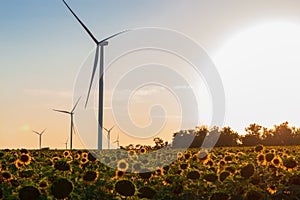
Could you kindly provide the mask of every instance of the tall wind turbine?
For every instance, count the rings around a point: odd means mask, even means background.
[[[120,147],[119,142],[119,135],[118,133],[117,140],[112,143],[117,143],[117,146]]]
[[[107,128],[103,127],[107,133],[108,143],[108,149],[110,149],[110,134],[111,130],[115,127],[114,126],[109,129],[105,129]]]
[[[96,52],[94,60],[94,64],[92,73],[89,87],[86,101],[85,105],[85,109],[87,106],[89,97],[96,69],[97,69],[99,57],[100,58],[99,83],[99,88],[98,86],[99,92],[98,113],[98,150],[102,150],[102,141],[103,133],[102,135],[103,121],[103,87],[104,89],[103,83],[104,63],[104,46],[108,46],[108,40],[119,35],[128,31],[129,30],[126,30],[119,32],[104,39],[100,41],[98,41],[94,35],[92,33],[77,16],[64,0],[63,1],[63,2],[67,7],[69,10],[85,30],[91,38],[95,43],[97,48],[96,47]],[[99,46],[100,48],[100,56],[99,53]]]
[[[79,98],[71,111],[59,110],[53,109],[54,111],[63,113],[68,114],[70,114],[71,118],[70,133],[70,150],[72,150],[72,135],[74,126],[73,119],[74,111],[79,102],[79,101],[81,97],[79,97]]]
[[[39,135],[39,149],[41,149],[42,136],[46,129],[45,128],[42,132],[38,132],[33,130],[32,131],[38,135]]]

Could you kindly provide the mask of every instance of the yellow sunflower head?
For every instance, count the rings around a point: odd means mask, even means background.
[[[127,171],[129,166],[127,162],[125,162],[127,161],[123,159],[119,161],[117,166],[119,171]]]

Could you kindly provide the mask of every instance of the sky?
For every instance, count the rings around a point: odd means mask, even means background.
[[[189,38],[203,48],[216,68],[223,83],[226,107],[224,125],[228,125],[240,133],[244,133],[244,127],[255,122],[267,127],[287,121],[292,125],[299,126],[300,100],[298,79],[300,60],[298,55],[300,44],[300,4],[299,0],[291,1],[267,0],[263,1],[255,0],[240,1],[236,0],[194,0],[182,1],[178,0],[152,1],[139,0],[117,1],[92,0],[82,1],[69,1],[68,3],[99,40],[119,31],[127,29],[141,29],[145,27],[153,27],[175,31]],[[95,45],[60,0],[50,1],[26,0],[28,1],[4,1],[0,7],[0,89],[1,93],[0,136],[0,148],[38,148],[38,136],[32,130],[40,131],[47,128],[43,138],[43,146],[54,148],[64,148],[66,141],[69,137],[70,120],[69,116],[54,112],[51,109],[71,109],[74,101],[79,95],[75,89],[79,82],[84,89],[88,87]],[[185,81],[175,76],[180,74],[185,78],[192,74],[182,69],[188,68],[187,64],[167,54],[148,51],[146,52],[136,52],[111,66],[107,71],[106,79],[105,114],[104,126],[109,127],[116,125],[112,132],[113,142],[119,136],[121,145],[132,143],[152,143],[151,138],[157,135],[171,142],[172,133],[183,127],[180,124],[182,108],[193,109],[193,105],[198,103],[202,113],[192,112],[188,120],[192,120],[192,124],[187,124],[183,128],[193,128],[197,125],[192,116],[201,115],[197,123],[209,123],[212,115],[209,95],[202,81],[199,87],[200,101],[196,102],[189,86],[198,84],[197,80],[191,79]],[[125,125],[115,123],[114,118],[122,116],[121,110],[115,113],[109,111],[114,102],[109,101],[113,96],[113,85],[123,81],[120,87],[124,91],[129,88],[133,89],[132,81],[144,80],[150,77],[157,78],[156,82],[160,80],[168,80],[174,88],[181,89],[180,95],[188,97],[178,104],[173,91],[158,85],[136,85],[140,88],[133,95],[128,108],[131,112],[130,117],[140,129],[144,127],[146,132],[140,135],[124,134],[124,130],[131,130]],[[83,93],[80,102],[76,124],[79,132],[74,135],[74,148],[93,147],[94,132],[90,136],[79,121],[83,104],[87,93]],[[110,55],[114,55],[119,47],[127,47],[125,42],[138,35],[141,41],[144,32],[135,31],[112,41],[107,49],[106,62],[111,61]],[[149,71],[145,70],[138,74],[132,74],[124,78],[121,73],[124,68],[129,70],[132,60],[137,65],[149,64],[154,59]],[[179,80],[174,84],[169,72],[163,70],[168,64],[175,69],[174,80]],[[164,127],[157,133],[146,127],[152,123]],[[158,102],[165,110],[158,107],[148,110]],[[121,93],[115,101],[129,94]],[[162,126],[160,118],[166,120]],[[122,70],[118,65],[125,66]],[[168,41],[168,36],[162,40]],[[97,98],[95,93],[92,98]],[[159,76],[153,76],[158,72]]]

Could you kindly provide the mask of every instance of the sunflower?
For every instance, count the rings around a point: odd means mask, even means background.
[[[118,159],[114,156],[112,156],[111,159],[112,162],[114,162]]]
[[[145,186],[141,188],[138,191],[138,197],[141,198],[153,199],[155,196],[157,192],[156,191],[156,190],[150,187]]]
[[[60,160],[60,157],[56,156],[52,158],[51,161],[53,165],[54,165],[56,161]]]
[[[267,154],[266,154],[265,158],[267,162],[271,162],[275,156],[274,153],[269,153]]]
[[[79,158],[81,157],[79,153],[78,153],[73,157],[77,160],[81,159]]]
[[[257,175],[255,175],[250,178],[250,183],[252,183],[254,185],[258,185],[260,182],[261,181],[261,177]]]
[[[120,195],[125,196],[127,197],[132,196],[135,194],[135,186],[131,181],[127,180],[122,180],[118,181],[115,185],[115,189]]]
[[[23,165],[23,161],[22,163],[19,159],[15,161],[15,165],[18,169],[22,168],[24,164]]]
[[[141,169],[141,164],[139,163],[134,163],[132,167],[132,170],[135,172],[139,172]]]
[[[227,162],[226,161],[222,159],[222,161],[221,159],[218,163],[218,166],[221,167],[225,166]]]
[[[87,152],[83,152],[81,156],[83,157],[81,158],[87,158],[88,157],[88,153]]]
[[[71,155],[66,157],[65,156],[65,160],[69,163],[71,163],[73,161],[73,157]]]
[[[226,156],[225,156],[224,160],[227,162],[233,161],[233,156],[229,155],[228,155]]]
[[[183,157],[183,153],[182,152],[178,152],[177,154],[177,158],[178,160],[182,158]]]
[[[86,157],[82,157],[80,161],[80,164],[84,165],[84,164],[88,163],[88,159]]]
[[[88,171],[83,175],[83,179],[84,181],[89,183],[94,182],[97,180],[98,176],[98,172],[94,171]]]
[[[219,175],[219,179],[222,183],[229,175],[230,177],[230,173],[228,171],[224,171],[220,173]]]
[[[187,169],[189,166],[187,163],[182,163],[181,165],[180,163],[180,168],[183,170]]]
[[[118,169],[115,173],[115,178],[119,178],[123,177],[124,173],[124,171],[119,171]]]
[[[283,163],[284,167],[288,170],[290,169],[292,170],[297,169],[297,163],[293,157],[289,157],[285,159],[284,158]]]
[[[184,154],[184,157],[187,161],[191,156],[192,155],[188,152]]]
[[[71,152],[67,150],[63,152],[63,156],[66,157],[71,156]]]
[[[136,157],[136,152],[133,150],[128,150],[127,153],[128,153],[128,157],[132,158]]]
[[[257,145],[255,148],[256,153],[257,152],[259,152],[263,151],[264,147],[261,145]]]
[[[214,182],[218,180],[218,178],[216,174],[214,173],[207,173],[209,174],[205,174],[203,177],[203,179],[209,182]]]
[[[129,166],[127,162],[123,159],[119,161],[117,166],[118,168],[118,170],[123,171],[127,171],[127,170]]]
[[[38,199],[39,199],[40,195],[41,195],[39,190],[36,188],[32,186],[26,186],[21,189],[20,188],[19,195],[19,199],[22,200],[26,200],[33,199],[31,200]]]
[[[156,172],[155,174],[159,176],[163,176],[164,174],[164,169],[162,168],[158,168],[157,167]]]
[[[214,161],[211,159],[206,159],[205,161],[204,159],[203,165],[212,166],[210,167],[214,166]]]
[[[51,186],[51,193],[55,198],[62,199],[67,198],[71,192],[72,192],[74,187],[73,186],[72,182],[71,182],[67,179],[63,178],[59,178],[54,181]]]
[[[139,149],[139,153],[143,154],[147,152],[147,151],[145,147],[141,147],[143,148]]]
[[[255,170],[254,166],[251,164],[247,164],[246,166],[242,167],[240,172],[242,177],[246,178],[247,179],[249,178],[254,174]]]
[[[198,171],[194,170],[189,172],[188,171],[187,178],[189,179],[196,180],[194,179],[199,179],[200,177],[200,173]]]
[[[44,180],[43,180],[39,182],[39,187],[42,188],[46,188],[48,185],[48,183]]]
[[[280,157],[276,157],[272,160],[272,164],[275,166],[279,166],[282,162],[281,158]]]
[[[29,165],[31,161],[31,156],[28,154],[21,154],[20,158],[19,159],[20,162],[22,162],[22,164],[27,165]]]
[[[12,175],[8,172],[2,172],[2,176],[4,179],[4,180],[8,181],[12,179]]]

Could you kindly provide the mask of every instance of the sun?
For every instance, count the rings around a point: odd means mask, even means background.
[[[253,122],[257,122],[266,126],[273,126],[273,124],[280,123],[287,120],[293,124],[297,123],[298,115],[300,111],[300,107],[299,103],[300,97],[297,93],[300,89],[300,81],[298,81],[300,69],[300,58],[299,54],[300,50],[300,24],[287,21],[269,21],[250,26],[239,31],[222,44],[216,53],[212,56],[222,78],[225,90],[227,106],[226,124],[236,127],[242,132],[244,127]]]

